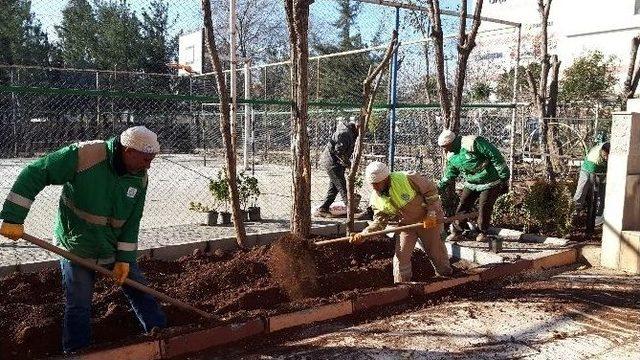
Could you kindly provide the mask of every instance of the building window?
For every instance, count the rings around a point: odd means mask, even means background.
[[[636,15],[640,14],[640,0],[635,0],[634,13],[634,15]]]

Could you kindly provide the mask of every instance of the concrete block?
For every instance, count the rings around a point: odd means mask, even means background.
[[[17,271],[24,273],[29,273],[38,272],[43,270],[52,269],[60,266],[60,262],[57,260],[45,260],[47,261],[28,262],[22,263],[17,265]]]
[[[272,242],[289,233],[289,231],[276,231],[278,232],[273,232],[258,234],[258,245],[267,245],[272,243]]]
[[[236,238],[234,237],[230,237],[228,238],[221,238],[208,241],[207,250],[212,251],[219,249],[227,251],[234,251],[239,249]]]
[[[410,286],[396,286],[398,287],[385,288],[364,294],[353,300],[354,313],[364,310],[380,306],[397,302],[405,299],[410,296]]]
[[[309,324],[315,322],[323,321],[349,315],[353,313],[353,305],[351,301],[345,301],[339,303],[321,306],[292,313],[273,316],[269,318],[268,323],[269,323],[268,330],[269,332],[273,332],[288,328]]]
[[[162,347],[162,358],[172,358],[178,356],[201,351],[212,347],[230,343],[262,333],[265,329],[265,322],[261,319],[256,319],[243,323],[231,324],[181,335],[163,340]]]
[[[207,245],[206,242],[194,242],[192,243],[186,243],[166,246],[153,249],[152,254],[153,259],[160,260],[174,260],[186,255],[191,255],[194,251],[198,249],[204,251]]]
[[[159,341],[151,341],[153,342],[148,342],[129,345],[111,349],[101,350],[85,354],[65,358],[84,360],[111,360],[115,359],[122,360],[152,360],[161,358],[160,345]]]
[[[634,274],[640,274],[640,231],[623,231],[621,244],[619,266],[620,270]]]
[[[535,270],[546,269],[573,264],[573,263],[577,262],[578,257],[578,253],[577,249],[567,249],[555,254],[533,260],[533,269]]]
[[[508,240],[514,241],[518,241],[523,234],[521,231],[514,230],[502,228],[489,228],[487,232],[487,233],[491,235],[498,236],[501,238]]]
[[[433,293],[444,290],[451,289],[470,282],[476,281],[480,281],[480,277],[479,273],[474,275],[466,276],[465,277],[455,278],[438,281],[425,285],[423,290],[425,294]]]
[[[450,257],[461,259],[477,263],[477,264],[484,265],[498,263],[504,262],[502,256],[488,252],[489,251],[482,251],[486,249],[473,248],[459,245],[455,243],[445,242],[445,246]]]
[[[479,273],[480,281],[488,281],[500,278],[502,278],[518,274],[524,271],[532,269],[533,264],[531,260],[520,260],[513,263],[506,263],[498,265],[492,266]]]
[[[579,248],[579,256],[578,258],[580,262],[585,263],[593,267],[600,266],[601,260],[601,247],[597,245],[586,245]]]
[[[313,227],[311,230],[311,234],[314,235],[326,237],[331,238],[336,237],[338,230],[337,225],[333,224],[324,224],[326,225],[321,225]]]

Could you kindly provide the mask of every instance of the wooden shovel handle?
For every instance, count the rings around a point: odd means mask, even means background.
[[[69,260],[75,263],[110,277],[113,277],[113,272],[105,268],[65,250],[62,249],[43,240],[28,234],[24,234],[22,238],[27,241],[44,249],[48,250]],[[126,278],[124,282],[127,285],[145,293],[149,294],[166,302],[174,305],[185,310],[191,311],[207,319],[214,319],[213,315],[196,308],[186,303],[168,296],[136,281]]]
[[[379,235],[406,230],[410,229],[423,227],[423,222],[389,228],[360,235],[365,238],[374,236]],[[454,221],[467,220],[478,216],[477,211],[472,213],[460,214],[445,218],[441,223],[450,223]],[[350,236],[346,236],[344,237],[326,240],[322,240],[314,243],[314,245],[320,246],[339,242],[348,241],[350,238]]]

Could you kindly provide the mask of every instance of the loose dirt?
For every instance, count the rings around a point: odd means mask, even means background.
[[[199,253],[169,262],[140,258],[139,263],[149,282],[149,286],[220,317],[217,322],[205,323],[198,317],[169,305],[163,307],[168,316],[169,326],[159,336],[165,336],[226,321],[239,321],[259,315],[269,315],[291,311],[354,297],[360,292],[393,284],[392,273],[393,242],[386,238],[380,240],[371,240],[359,246],[342,243],[312,249],[315,262],[317,285],[312,298],[302,298],[285,290],[279,281],[271,275],[268,266],[270,253],[268,247],[257,247],[248,251]],[[64,303],[59,269],[30,274],[13,274],[0,280],[0,359],[19,359],[38,358],[59,354]],[[96,345],[140,341],[142,330],[120,289],[110,280],[98,275],[93,302],[92,332]],[[415,281],[425,281],[432,277],[434,272],[424,253],[416,251],[413,258]],[[286,263],[281,263],[280,273],[287,271]]]

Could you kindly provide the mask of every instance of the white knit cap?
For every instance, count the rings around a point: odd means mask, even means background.
[[[438,142],[437,140],[439,146],[443,146],[447,145],[451,143],[455,140],[456,135],[453,131],[446,129],[441,132],[441,133],[438,138]]]
[[[365,173],[365,178],[368,183],[372,184],[380,182],[386,179],[389,175],[389,169],[386,164],[381,162],[375,161],[369,164],[366,168]]]
[[[144,126],[137,126],[126,129],[121,135],[120,140],[122,145],[144,153],[155,154],[159,153],[160,147],[156,134]]]

